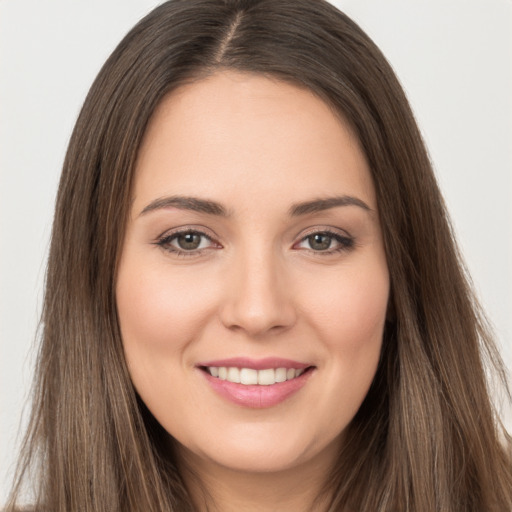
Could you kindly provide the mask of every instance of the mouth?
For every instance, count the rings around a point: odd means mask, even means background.
[[[216,394],[234,404],[247,408],[261,409],[275,406],[295,395],[304,387],[315,372],[316,366],[290,360],[274,358],[269,358],[261,360],[252,360],[244,358],[232,358],[227,360],[206,362],[197,366],[209,386]]]
[[[213,377],[228,382],[245,385],[253,385],[268,386],[296,379],[306,372],[312,370],[313,366],[302,368],[287,368],[283,367],[273,368],[258,369],[233,366],[202,366],[201,369]]]

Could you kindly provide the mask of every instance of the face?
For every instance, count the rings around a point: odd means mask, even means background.
[[[331,457],[370,387],[379,359],[389,291],[389,278],[380,230],[374,189],[366,160],[349,126],[308,90],[260,76],[223,72],[180,88],[164,99],[154,114],[141,147],[136,168],[132,207],[121,257],[116,288],[118,313],[126,358],[135,389],[157,420],[178,442],[178,449],[203,465],[214,464],[243,471],[279,471]]]

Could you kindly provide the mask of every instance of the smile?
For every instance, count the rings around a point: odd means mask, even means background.
[[[213,377],[233,383],[245,385],[260,385],[267,386],[295,379],[304,373],[305,369],[299,368],[270,368],[258,370],[251,368],[225,367],[210,366],[205,368]]]
[[[238,406],[246,408],[260,409],[274,407],[289,399],[300,391],[306,385],[310,378],[317,370],[316,366],[309,365],[301,362],[278,358],[268,358],[261,360],[255,360],[244,358],[232,358],[228,359],[206,362],[196,365],[207,384],[216,395]]]

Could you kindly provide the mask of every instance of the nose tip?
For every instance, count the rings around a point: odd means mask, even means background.
[[[222,323],[229,329],[233,331],[242,331],[254,338],[269,333],[277,333],[288,329],[296,322],[296,313],[289,290],[285,283],[283,272],[279,272],[274,265],[268,263],[263,266],[241,266],[231,276],[226,286],[226,297],[221,314]]]
[[[252,337],[256,337],[268,333],[281,331],[286,329],[294,323],[288,317],[290,317],[283,308],[273,308],[271,311],[270,308],[245,308],[240,304],[235,312],[234,310],[230,319],[224,323],[230,330],[237,331],[244,331]]]

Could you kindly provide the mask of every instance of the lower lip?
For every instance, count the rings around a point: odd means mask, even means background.
[[[258,409],[267,408],[278,405],[299,391],[307,382],[313,372],[312,368],[300,376],[287,381],[270,385],[245,385],[224,380],[214,377],[205,371],[200,370],[213,390],[221,396],[235,404],[244,407]]]

